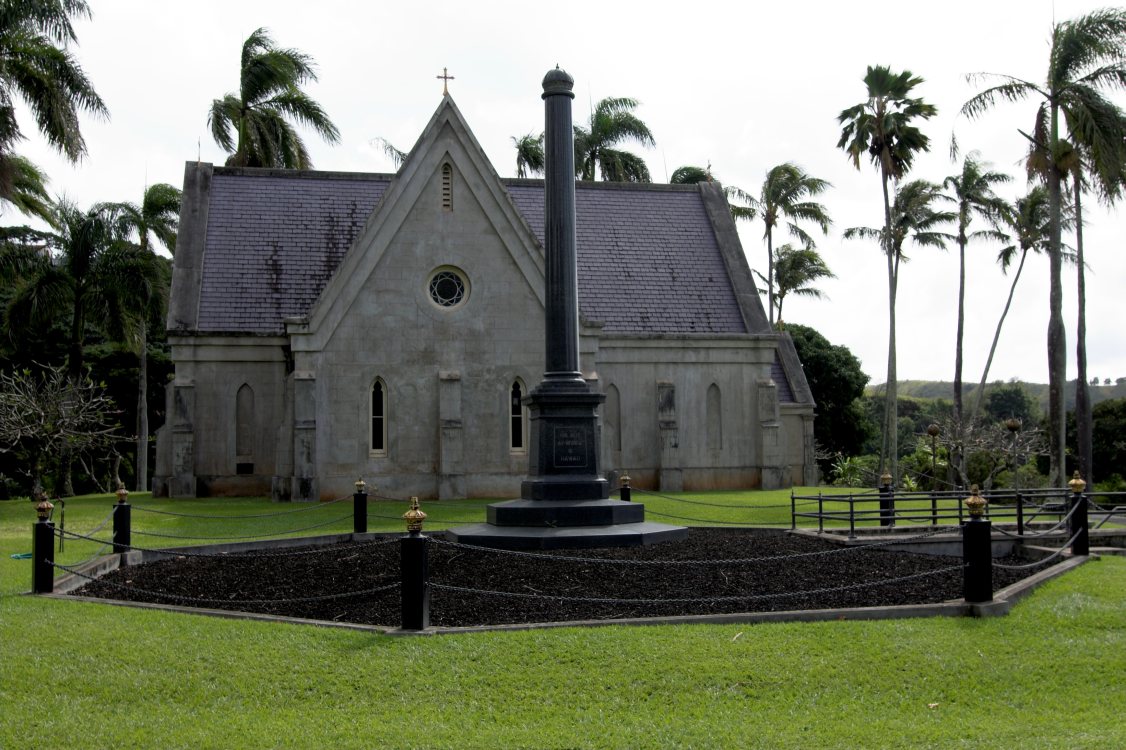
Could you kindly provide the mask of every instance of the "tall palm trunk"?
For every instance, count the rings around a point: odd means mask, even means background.
[[[1077,174],[1075,181],[1074,195],[1076,216],[1076,252],[1078,269],[1077,280],[1077,295],[1078,317],[1076,338],[1077,378],[1075,411],[1076,417],[1078,458],[1080,475],[1089,483],[1093,483],[1093,429],[1091,408],[1087,377],[1085,341],[1086,326],[1085,321],[1085,276],[1081,200],[1082,185],[1081,180]]]
[[[774,327],[774,263],[772,243],[772,231],[768,224],[767,231],[768,261],[768,272],[767,276],[768,290],[768,301],[769,323],[772,330]],[[779,318],[782,316],[779,310]]]
[[[988,375],[999,340],[1003,324],[1008,314],[1018,281],[1024,266],[1028,252],[1025,248],[1022,252],[1019,264],[1013,278],[1005,305],[998,321],[987,360],[981,376],[971,412],[968,417],[968,421],[973,421],[979,412],[984,399],[984,393]]]
[[[142,322],[140,333],[140,352],[139,361],[137,415],[137,449],[135,470],[136,476],[136,492],[145,492],[148,487],[148,440],[149,426],[147,408],[147,325]]]
[[[1066,336],[1062,314],[1061,173],[1056,161],[1056,148],[1059,142],[1058,133],[1058,107],[1053,106],[1051,112],[1051,139],[1052,157],[1049,161],[1049,223],[1050,313],[1047,338],[1049,389],[1049,426],[1050,486],[1062,487],[1066,476],[1065,428],[1066,413],[1064,397],[1064,386],[1066,374]]]
[[[950,462],[957,467],[961,477],[966,475],[965,457],[963,447],[967,428],[963,421],[963,356],[965,289],[965,249],[967,241],[965,234],[966,219],[963,217],[960,222],[960,229],[958,238],[959,254],[959,276],[957,312],[955,369],[953,386],[954,422],[960,433],[956,444],[957,448]]]
[[[888,175],[886,170],[881,170],[885,220],[884,241],[888,267],[889,299],[889,337],[885,408],[885,422],[880,461],[881,474],[885,469],[891,474],[893,487],[897,485],[898,455],[897,375],[896,360],[896,315],[897,272],[898,266],[891,231],[891,210],[888,189]]]

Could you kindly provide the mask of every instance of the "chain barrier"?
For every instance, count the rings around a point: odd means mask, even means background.
[[[132,509],[136,511],[169,516],[189,518],[195,518],[216,520],[239,519],[247,519],[273,517],[297,513],[306,512],[335,504],[352,498],[351,494],[328,501],[315,503],[300,508],[270,513],[256,514],[242,514],[228,515],[187,513],[163,510],[133,505]]]
[[[835,593],[897,583],[962,570],[965,566],[961,564],[895,578],[833,587],[792,592],[780,592],[768,594],[752,594],[732,596],[657,599],[631,598],[576,597],[559,595],[517,592],[505,592],[479,589],[431,582],[429,586],[435,589],[455,591],[466,593],[535,599],[545,599],[574,602],[616,604],[695,604],[715,602],[734,602],[753,601]]]
[[[997,531],[1006,536],[1020,539],[1037,538],[1046,536],[1053,533],[1065,525],[1080,506],[1076,505],[1053,526],[1040,532],[1027,532],[1022,535],[1010,532],[998,526]]]
[[[434,537],[427,537],[432,544],[474,551],[528,558],[580,563],[598,563],[629,566],[732,565],[779,561],[800,558],[825,556],[885,546],[928,538],[944,532],[944,529],[930,531],[916,536],[897,538],[860,545],[844,546],[826,550],[767,556],[718,560],[646,560],[581,557],[483,547],[444,540]]]
[[[120,545],[129,550],[180,557],[207,558],[236,558],[240,559],[277,558],[318,554],[332,550],[341,551],[370,547],[376,547],[397,542],[400,537],[393,537],[388,539],[377,539],[345,545],[323,545],[314,549],[277,552],[248,551],[244,552],[200,552],[151,548],[128,545]],[[62,532],[68,537],[103,543],[103,548],[115,544],[111,541],[107,541],[70,532]],[[81,565],[95,558],[91,558],[75,565]]]
[[[199,536],[177,535],[158,532],[148,532],[134,529],[131,533],[139,535],[184,540],[202,541],[217,540],[231,540],[262,539],[321,528],[354,518],[350,512],[349,514],[320,523],[299,528],[276,531],[264,534],[223,536]]]
[[[87,564],[101,556],[105,549],[112,545],[112,541],[106,541],[94,539],[93,535],[104,529],[114,515],[114,510],[111,510],[103,520],[87,533],[90,535],[86,537],[69,532],[57,527],[55,530],[55,536],[62,540],[65,536],[74,536],[96,542],[102,542],[101,546],[89,557],[75,565],[81,566]]]
[[[730,509],[752,511],[770,509],[790,509],[792,503],[757,505],[750,506],[715,503],[685,498],[680,498],[632,487],[632,492],[673,501],[696,505]],[[795,505],[807,505],[817,503],[816,499],[807,500],[796,497],[802,501]]]
[[[1081,529],[1074,534],[1070,539],[1066,541],[1062,547],[1051,555],[1043,559],[1026,564],[1014,565],[1009,565],[993,562],[993,567],[1008,570],[1025,570],[1040,566],[1052,561],[1066,552],[1078,537],[1085,531]]]
[[[139,593],[148,596],[188,602],[216,604],[284,604],[332,600],[379,593],[400,587],[398,581],[387,585],[370,589],[308,597],[279,598],[275,599],[220,599],[200,597],[193,597],[149,590],[128,585],[119,584],[94,577],[57,563],[50,563],[56,568],[90,581],[96,581],[111,588]]]

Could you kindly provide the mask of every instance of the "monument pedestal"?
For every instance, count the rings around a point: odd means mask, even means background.
[[[579,326],[577,282],[574,156],[572,119],[573,79],[558,67],[544,77],[545,125],[545,197],[544,220],[545,270],[545,378],[526,399],[530,420],[529,477],[521,484],[521,499],[488,506],[488,523],[450,529],[446,533],[451,540],[474,545],[513,549],[536,549],[632,546],[687,537],[687,528],[644,522],[644,505],[609,499],[609,483],[599,473],[600,435],[596,410],[606,397],[591,391],[579,368]]]

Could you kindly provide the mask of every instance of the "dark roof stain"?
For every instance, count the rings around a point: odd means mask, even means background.
[[[389,175],[301,175],[300,179],[275,171],[265,174],[227,173],[217,168],[212,178],[206,243],[200,294],[198,331],[283,334],[285,317],[307,315],[390,184]],[[578,271],[580,310],[585,319],[601,323],[605,332],[630,334],[745,333],[744,322],[714,233],[698,190],[671,190],[666,186],[603,186],[579,183],[576,194]],[[543,239],[543,185],[541,181],[513,180],[503,182],[516,207],[542,245]]]

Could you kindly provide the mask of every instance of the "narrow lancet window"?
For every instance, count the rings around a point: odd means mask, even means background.
[[[523,401],[523,390],[521,382],[517,380],[512,385],[510,393],[510,405],[509,409],[510,423],[510,449],[515,452],[525,451],[526,447],[525,423]]]
[[[377,378],[374,382],[370,393],[371,414],[370,451],[374,453],[381,454],[386,452],[387,436],[387,411],[386,388],[382,380]]]

